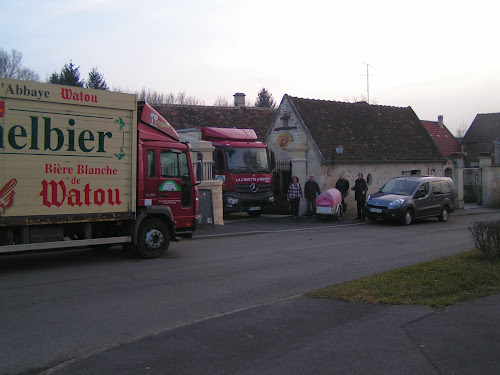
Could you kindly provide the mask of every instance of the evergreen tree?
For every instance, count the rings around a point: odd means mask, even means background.
[[[262,88],[258,95],[256,99],[255,107],[268,108],[275,108],[276,106],[275,100],[273,98],[272,94],[271,94],[264,88]]]
[[[90,73],[88,79],[85,84],[86,88],[102,90],[109,90],[109,88],[106,83],[104,79],[104,76],[97,71],[97,68],[94,67]]]
[[[49,78],[49,83],[64,85],[82,87],[84,86],[85,81],[80,80],[80,75],[79,68],[74,65],[70,59],[70,64],[65,64],[60,73],[54,72]]]

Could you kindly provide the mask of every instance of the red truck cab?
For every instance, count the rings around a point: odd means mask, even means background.
[[[273,158],[272,152],[268,151],[265,143],[258,141],[257,135],[253,129],[220,128],[211,127],[199,128],[203,140],[210,141],[215,148],[213,155],[214,165],[213,172],[214,178],[223,181],[223,203],[224,213],[239,212],[246,212],[251,216],[257,216],[261,214],[263,209],[270,206],[274,203],[273,184],[272,178]]]
[[[138,181],[137,198],[138,214],[149,218],[156,217],[166,223],[171,238],[175,240],[176,235],[184,235],[190,237],[198,225],[198,201],[199,197],[196,180],[193,170],[189,144],[180,142],[177,133],[166,120],[147,103],[142,102],[138,103]],[[154,235],[158,233],[152,228],[149,234],[153,240]],[[139,237],[148,235],[147,230],[145,234],[139,233]],[[138,240],[138,246],[145,241]]]

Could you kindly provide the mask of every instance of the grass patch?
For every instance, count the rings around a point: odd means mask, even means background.
[[[351,301],[358,301],[383,304],[414,305],[423,305],[442,309],[455,303],[489,295],[500,293],[500,258],[493,261],[486,260],[478,249],[471,251],[374,275],[307,293],[305,297]]]

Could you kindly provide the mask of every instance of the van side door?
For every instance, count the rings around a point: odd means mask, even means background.
[[[429,182],[424,182],[419,186],[414,194],[413,198],[415,210],[415,218],[429,216],[432,209],[431,204],[432,195],[430,189]]]
[[[433,198],[432,200],[433,214],[438,215],[440,214],[445,200],[447,198],[447,194],[443,191],[442,182],[441,180],[435,180],[431,182],[431,187]]]

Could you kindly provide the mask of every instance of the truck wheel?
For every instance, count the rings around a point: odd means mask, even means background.
[[[402,218],[401,223],[404,225],[410,225],[413,221],[413,211],[409,209],[408,208],[405,212],[403,217]]]
[[[445,222],[447,221],[449,216],[448,209],[447,207],[443,207],[443,208],[440,215],[439,214],[438,218],[440,222]]]
[[[170,242],[170,235],[166,223],[159,219],[148,219],[143,223],[141,225],[138,234],[138,241],[137,246],[139,254],[142,258],[150,259],[160,257],[166,253]]]

